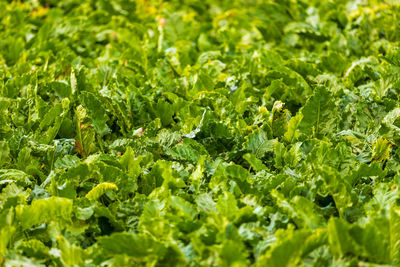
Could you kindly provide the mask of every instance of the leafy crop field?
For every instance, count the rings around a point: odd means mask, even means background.
[[[45,0],[11,1],[0,0],[0,266],[268,266],[272,267],[311,266],[400,266],[400,45],[400,3],[396,0],[116,0]]]

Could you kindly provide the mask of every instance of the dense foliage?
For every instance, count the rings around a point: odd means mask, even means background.
[[[400,73],[400,6],[397,0],[174,0],[169,1],[127,0],[46,0],[12,1],[0,0],[0,266],[278,266],[398,266],[400,262]]]

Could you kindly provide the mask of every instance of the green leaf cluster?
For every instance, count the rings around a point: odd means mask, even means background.
[[[0,0],[0,266],[337,266],[400,266],[400,3],[395,0],[219,0],[109,0],[38,0],[16,1]]]

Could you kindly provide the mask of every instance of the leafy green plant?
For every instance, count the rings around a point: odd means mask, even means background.
[[[193,0],[32,1],[0,1],[0,266],[320,266],[398,266],[400,262],[400,190],[400,90],[400,4],[394,0],[341,0],[327,1],[305,0],[233,0],[229,1]]]

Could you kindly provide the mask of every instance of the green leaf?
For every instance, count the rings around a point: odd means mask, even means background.
[[[199,162],[201,156],[207,153],[206,149],[200,144],[193,140],[189,139],[184,139],[182,143],[178,143],[176,146],[171,149],[166,149],[167,154],[171,155],[174,159],[187,161],[195,163]]]
[[[274,139],[269,140],[265,131],[261,129],[258,129],[252,133],[246,138],[246,142],[244,143],[244,147],[258,158],[260,158],[264,157],[265,153],[274,151],[273,150],[275,145],[276,145],[277,141],[278,140]]]
[[[107,122],[109,119],[107,112],[103,104],[103,103],[97,96],[90,92],[85,91],[83,92],[82,92],[80,96],[82,100],[82,101],[87,109],[90,117],[97,133],[102,136],[107,134],[111,131],[107,124]]]
[[[131,177],[136,178],[140,175],[142,169],[140,164],[141,160],[140,158],[135,158],[135,154],[132,148],[133,147],[128,146],[125,152],[121,157],[119,161],[120,163],[129,174]]]
[[[8,246],[9,246],[9,242],[12,240],[13,236],[17,230],[15,225],[13,225],[13,220],[14,212],[11,211],[13,210],[6,209],[8,210],[3,210],[0,214],[0,233],[2,238],[0,240],[0,256],[3,260],[5,256],[6,255]]]
[[[8,165],[10,163],[11,159],[10,154],[10,150],[8,145],[6,141],[0,141],[0,167],[3,166]]]
[[[304,230],[300,231],[287,230],[286,232],[281,230],[279,234],[281,238],[278,239],[277,243],[272,246],[268,251],[268,252],[261,256],[257,262],[257,266],[295,266],[300,264],[301,254],[302,250],[301,248],[304,244],[310,234],[309,232]]]
[[[193,93],[197,93],[203,91],[210,91],[214,89],[214,85],[212,80],[210,76],[207,74],[203,72],[199,73],[201,74],[196,74],[194,77],[194,84],[192,89]]]
[[[155,104],[154,109],[157,115],[160,119],[162,124],[164,127],[169,125],[169,124],[173,123],[173,119],[174,111],[173,105],[168,103],[168,102],[161,100],[157,100],[159,101]]]
[[[237,214],[234,214],[238,211],[237,202],[234,196],[229,192],[224,192],[224,194],[220,196],[219,200],[217,202],[216,207],[219,213],[230,218],[234,217]]]
[[[300,196],[296,196],[291,200],[287,200],[283,195],[279,193],[274,189],[270,194],[275,198],[278,207],[287,212],[289,216],[293,219],[297,226],[302,228],[315,229],[324,226],[324,221],[322,217],[314,203],[309,200],[305,198]]]
[[[57,159],[54,165],[55,168],[62,169],[66,169],[71,168],[77,166],[80,160],[76,155],[65,155],[64,157],[60,158]]]
[[[60,249],[62,262],[64,266],[80,266],[84,264],[84,259],[86,258],[86,254],[83,249],[78,246],[69,243],[63,236],[59,236],[57,240],[59,249]]]
[[[251,167],[257,171],[266,170],[267,168],[260,159],[258,159],[255,155],[248,153],[246,153],[243,157],[251,166]]]
[[[301,110],[303,117],[299,125],[299,130],[303,133],[307,135],[312,135],[317,136],[324,135],[330,132],[335,130],[336,127],[337,113],[335,104],[332,101],[332,97],[328,91],[323,87],[317,87],[315,90],[313,95],[308,99],[306,103]]]
[[[302,143],[295,143],[285,154],[285,159],[284,157],[285,165],[291,168],[295,168],[297,164],[298,164],[302,157],[301,148]]]
[[[111,183],[104,182],[97,185],[84,196],[90,200],[96,200],[102,196],[105,193],[111,190],[118,190],[118,188],[115,184]]]
[[[34,200],[31,205],[21,205],[16,207],[16,217],[19,224],[24,230],[44,222],[56,221],[63,222],[67,222],[71,220],[72,208],[72,200],[64,198],[54,197],[49,198],[45,199]]]
[[[70,85],[64,82],[60,82],[56,81],[58,82],[51,82],[49,85],[51,91],[52,89],[55,93],[55,95],[62,99],[62,98],[66,98],[71,97],[72,91],[72,89]]]
[[[45,114],[43,119],[40,122],[37,133],[39,142],[46,144],[49,144],[57,135],[59,131],[62,124],[64,118],[67,114],[69,110],[70,104],[69,100],[65,98],[61,102],[57,104],[53,107]]]
[[[132,257],[140,259],[141,258],[149,257],[149,259],[158,257],[165,253],[165,249],[163,245],[147,236],[139,235],[131,233],[115,233],[111,235],[99,238],[99,246],[104,252],[107,255],[125,254]]]
[[[342,216],[345,210],[345,209],[353,205],[351,194],[351,188],[349,184],[341,177],[337,170],[330,167],[320,167],[317,171],[322,178],[325,183],[328,190],[333,197],[336,206],[339,212]]]
[[[299,135],[298,128],[303,118],[303,114],[302,113],[298,113],[298,114],[290,119],[286,133],[284,135],[284,140],[289,143],[295,142]]]
[[[350,236],[348,224],[341,219],[337,218],[331,218],[328,223],[327,230],[328,228],[328,236],[330,248],[335,258],[339,258],[348,253],[352,253],[357,254],[357,247],[352,237]]]
[[[389,160],[390,157],[391,143],[387,140],[383,138],[378,138],[372,145],[372,160],[375,161],[382,161]]]
[[[25,172],[13,169],[0,169],[0,184],[6,184],[15,182],[16,184],[24,186],[29,185],[33,182],[29,179],[31,179],[31,177],[25,173]]]
[[[33,240],[25,241],[20,245],[19,244],[18,249],[21,249],[24,253],[26,255],[29,257],[39,258],[43,258],[47,256],[49,251],[49,248],[42,243],[41,241],[34,239]]]
[[[284,162],[286,151],[284,144],[277,142],[275,148],[275,156],[274,161],[275,159],[275,165],[273,165],[277,168],[283,168],[284,164]]]
[[[400,236],[399,231],[396,230],[399,229],[400,225],[400,209],[397,207],[392,207],[390,211],[390,226],[389,230],[390,240],[390,253],[391,263],[394,264],[399,264],[400,262]]]
[[[224,169],[224,176],[228,178],[235,179],[244,182],[248,180],[249,176],[249,174],[246,169],[245,170],[242,166],[234,164],[229,164],[231,165],[227,165]]]
[[[245,252],[245,248],[243,244],[232,240],[226,240],[222,245],[221,251],[220,252],[221,262],[221,266],[241,266],[248,265],[248,263],[247,256]]]
[[[203,155],[197,164],[195,171],[190,175],[190,179],[192,182],[192,184],[196,191],[197,192],[199,191],[200,185],[204,177],[204,164],[207,156]]]
[[[195,199],[198,209],[201,211],[205,211],[207,212],[212,211],[216,212],[217,211],[216,206],[216,204],[212,198],[210,194],[204,193],[198,196],[197,195],[196,201]]]
[[[169,200],[169,203],[172,208],[178,211],[178,214],[182,214],[182,215],[187,217],[191,219],[189,220],[192,220],[196,214],[195,210],[193,206],[193,205],[181,198],[176,196],[171,196]]]
[[[3,99],[2,94],[0,94],[0,134],[3,134],[9,132],[11,128],[10,127],[8,120],[8,110],[11,103],[10,99],[4,98]]]

